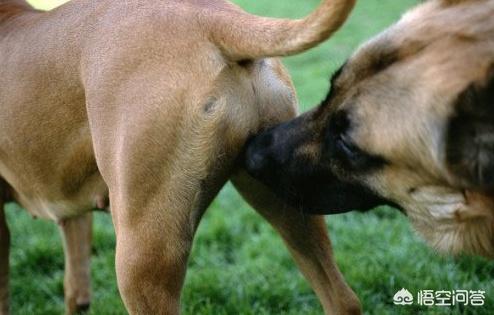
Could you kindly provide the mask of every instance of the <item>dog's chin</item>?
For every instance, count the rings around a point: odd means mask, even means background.
[[[289,205],[302,212],[313,215],[329,215],[346,213],[352,211],[360,211],[362,212],[371,210],[376,207],[387,203],[387,202],[368,192],[361,187],[357,186],[329,183],[325,183],[328,185],[315,186],[308,183],[305,185],[296,185],[284,190],[282,186],[278,186],[274,189],[281,198]]]
[[[344,182],[338,179],[331,173],[320,169],[319,171],[296,174],[286,172],[274,174],[269,173],[250,172],[250,175],[257,179],[265,185],[281,200],[292,208],[305,213],[315,215],[327,215],[344,213],[356,210],[359,211],[368,211],[378,206],[387,204],[391,206],[391,202],[382,198],[365,187],[354,183]],[[273,168],[272,171],[278,170]]]
[[[462,254],[471,254],[494,258],[494,198],[486,194],[467,191],[460,191],[442,187],[429,187],[415,192],[411,202],[407,204],[405,208],[415,230],[434,248],[441,253],[457,255]]]

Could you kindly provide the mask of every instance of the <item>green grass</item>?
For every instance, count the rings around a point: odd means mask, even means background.
[[[365,214],[357,213],[327,217],[328,227],[331,232],[336,259],[347,280],[361,298],[366,314],[382,315],[389,314],[466,314],[494,315],[494,263],[476,257],[444,258],[434,253],[415,236],[405,218],[392,209],[384,208]],[[276,233],[245,204],[231,186],[227,185],[210,208],[199,229],[190,261],[183,297],[183,314],[197,315],[246,314],[321,314],[322,310],[315,296],[296,268]],[[11,265],[12,306],[14,314],[60,314],[63,309],[63,252],[58,231],[53,223],[31,219],[25,212],[13,204],[6,207],[13,237]],[[286,63],[293,76],[303,108],[307,109],[319,102],[327,92],[329,76],[357,46],[361,42],[396,20],[402,12],[417,2],[410,0],[360,0],[351,20],[331,41],[308,53],[287,59]],[[117,291],[114,270],[114,238],[110,216],[96,213],[92,267],[93,289],[92,314],[124,314],[125,312]],[[402,286],[414,292],[420,289],[448,290],[453,289],[485,290],[487,294],[486,306],[477,308],[425,308],[392,306],[392,297]],[[236,0],[241,6],[252,12],[271,16],[300,17],[316,6],[317,0]],[[49,6],[51,1],[38,1],[40,5]]]

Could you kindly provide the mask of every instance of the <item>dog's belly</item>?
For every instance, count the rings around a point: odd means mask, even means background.
[[[48,128],[29,129],[29,132],[10,132],[10,138],[17,140],[9,142],[5,136],[10,131],[6,127],[4,135],[0,134],[0,175],[9,185],[11,191],[10,195],[34,216],[48,218],[57,221],[84,213],[95,208],[107,208],[108,190],[96,164],[95,157],[92,146],[92,141],[87,122],[81,121],[68,131],[60,129],[55,131]],[[26,144],[31,145],[26,149]]]
[[[22,205],[30,214],[36,217],[44,218],[59,222],[66,218],[77,216],[97,208],[103,208],[108,206],[107,202],[108,198],[107,188],[100,175],[82,186],[80,192],[75,196],[68,198],[62,195],[56,196],[46,196],[39,194],[33,196],[29,196],[18,191],[14,191],[14,197],[18,203]]]
[[[57,221],[70,217],[76,216],[93,209],[106,209],[108,205],[108,189],[97,168],[93,158],[86,160],[78,160],[85,155],[80,152],[73,152],[67,159],[65,156],[56,163],[61,166],[53,169],[46,169],[46,172],[33,172],[32,169],[39,169],[41,165],[30,164],[22,165],[16,164],[14,169],[8,168],[0,159],[0,174],[9,184],[9,195],[35,217],[45,218]],[[73,154],[77,154],[77,159]],[[19,170],[24,168],[24,172]],[[24,161],[28,163],[33,161]]]

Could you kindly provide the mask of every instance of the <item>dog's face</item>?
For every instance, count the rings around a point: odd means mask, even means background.
[[[298,174],[308,174],[296,195],[298,200],[309,200],[303,205],[325,204],[315,199],[327,200],[327,214],[332,211],[331,202],[341,197],[338,207],[340,211],[351,210],[357,207],[369,208],[384,200],[396,203],[404,208],[418,232],[437,249],[454,253],[470,252],[494,257],[494,196],[488,192],[494,185],[494,0],[436,1],[427,2],[408,13],[395,25],[361,47],[333,77],[331,90],[327,98],[319,107],[291,122],[267,131],[252,140],[247,150],[247,164],[252,173],[279,192],[292,189]],[[328,181],[344,187],[358,187],[356,195],[350,188],[334,194],[326,193]]]

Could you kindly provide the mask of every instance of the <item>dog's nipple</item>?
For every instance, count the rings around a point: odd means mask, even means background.
[[[107,210],[107,209],[109,205],[109,201],[107,196],[99,195],[96,197],[95,204],[96,209],[101,210]]]

